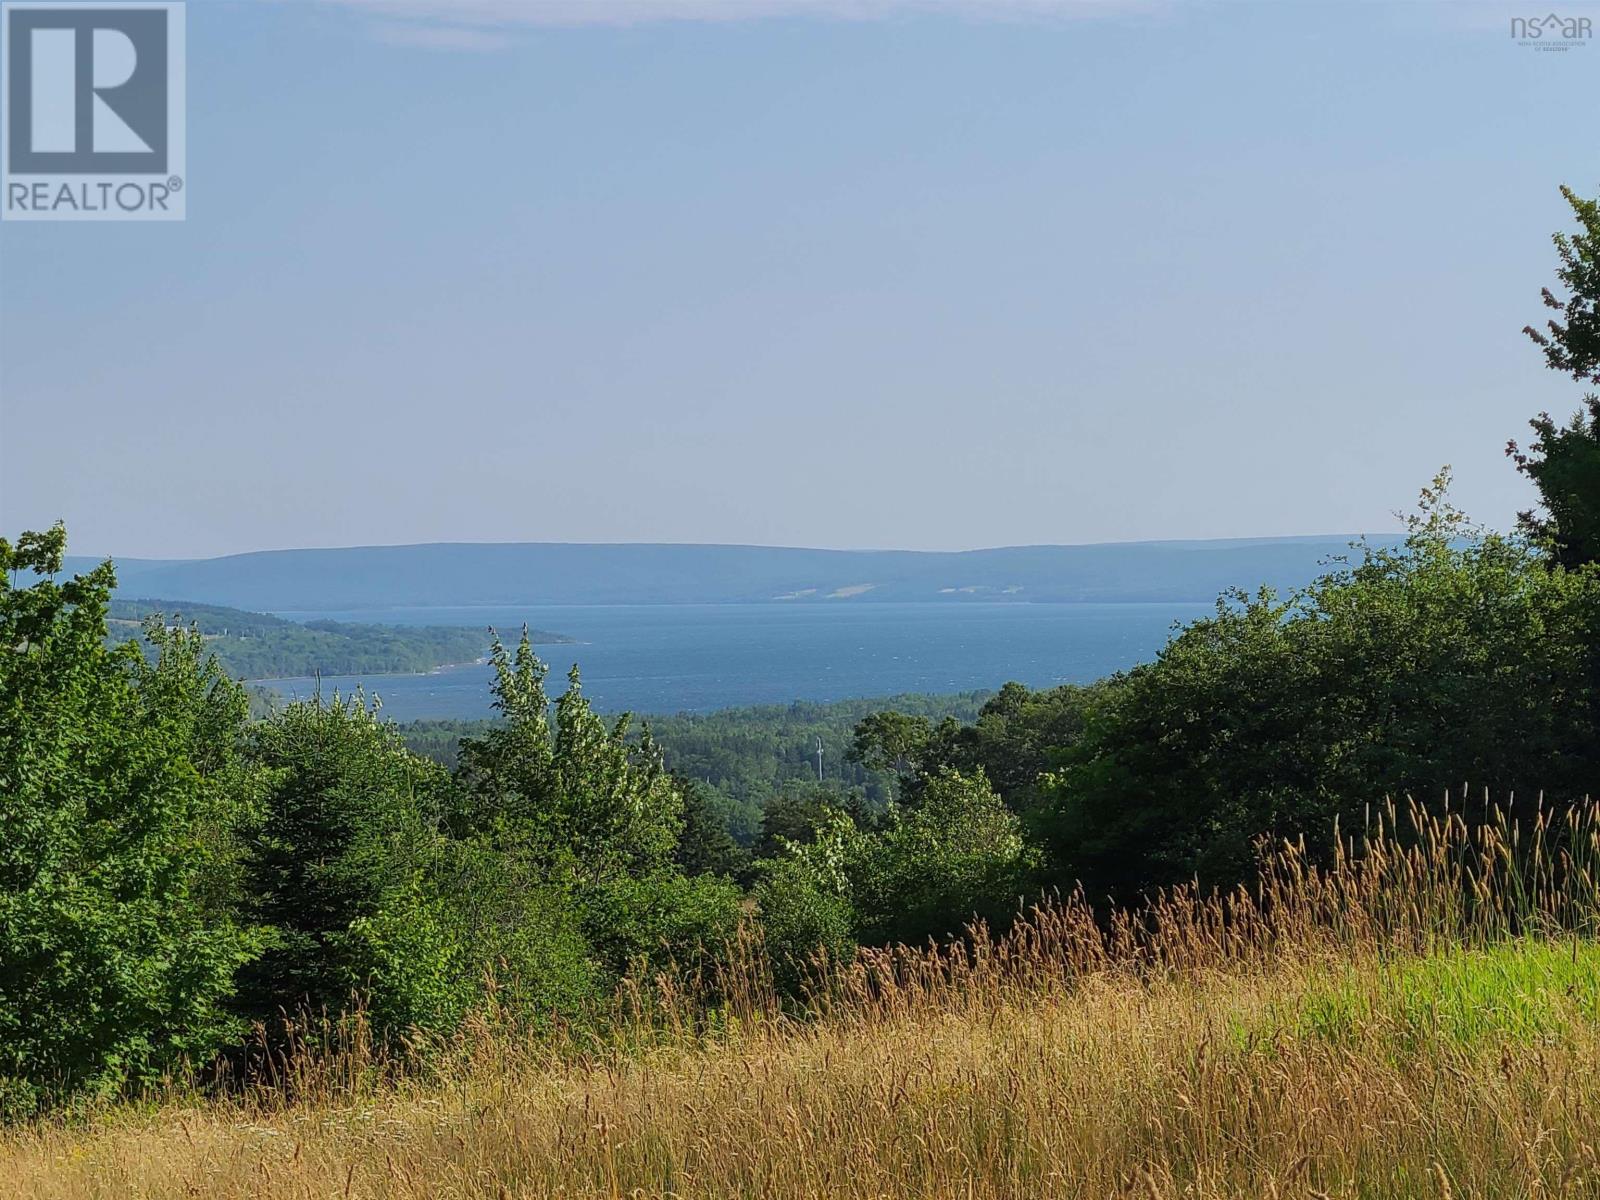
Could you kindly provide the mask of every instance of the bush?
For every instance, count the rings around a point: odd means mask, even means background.
[[[854,914],[847,899],[818,874],[802,856],[792,855],[760,863],[762,873],[754,893],[762,927],[764,944],[776,985],[789,995],[800,995],[819,956],[826,961],[850,961],[857,947],[853,936]]]
[[[1016,912],[1020,893],[1026,888],[1031,862],[1018,823],[981,775],[971,778],[944,768],[923,781],[916,809],[893,808],[883,830],[863,838],[847,869],[859,940],[876,944],[895,942],[915,943],[958,936],[974,917],[1004,923]]]
[[[671,963],[689,970],[718,960],[736,932],[741,913],[742,891],[730,881],[712,876],[688,877],[673,869],[661,869],[644,876],[618,876],[583,891],[581,901],[582,921],[600,961],[616,977],[631,969],[646,972],[659,970]]]
[[[381,1029],[449,1033],[486,1002],[491,989],[501,1011],[537,1027],[555,1013],[573,1014],[602,995],[601,975],[569,899],[542,886],[513,888],[498,857],[472,846],[441,842],[436,865],[386,895],[374,915],[356,918],[340,942],[349,988],[362,994],[374,1025]]]
[[[569,892],[542,877],[527,872],[524,865],[480,840],[458,841],[444,840],[429,872],[428,889],[445,899],[440,918],[452,922],[461,983],[480,999],[491,976],[500,1008],[537,1025],[555,1014],[575,1013],[604,994],[605,975],[582,929],[578,907]]]

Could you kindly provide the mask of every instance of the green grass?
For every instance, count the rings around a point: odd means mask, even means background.
[[[1382,1031],[1398,1056],[1413,1053],[1422,1042],[1440,1042],[1466,1050],[1505,1044],[1527,1045],[1557,1040],[1571,1032],[1576,1023],[1600,1024],[1600,945],[1588,942],[1511,941],[1483,948],[1453,948],[1425,957],[1384,959],[1376,967],[1349,964],[1315,970],[1307,989],[1270,1007],[1265,1022],[1236,1023],[1232,1032],[1241,1046],[1259,1046],[1307,1036],[1344,1047],[1368,1042],[1374,1030]]]

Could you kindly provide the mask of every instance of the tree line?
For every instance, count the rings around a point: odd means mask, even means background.
[[[879,811],[894,797],[895,772],[848,755],[857,723],[883,707],[936,720],[973,721],[992,691],[980,690],[945,695],[907,694],[885,698],[809,701],[740,707],[705,713],[684,712],[649,717],[649,727],[670,771],[697,794],[736,843],[748,849],[762,842],[764,813],[813,793],[835,797],[856,794],[866,806]],[[399,723],[399,733],[408,748],[453,768],[461,739],[479,736],[495,723],[490,720],[420,719]]]
[[[11,1112],[144,1086],[181,1067],[240,1057],[296,1014],[363,1010],[381,1037],[450,1032],[486,1003],[538,1027],[586,1018],[621,984],[684,968],[714,978],[718,956],[753,923],[775,983],[798,994],[819,958],[847,958],[857,945],[955,938],[976,917],[1003,925],[1031,895],[1080,886],[1098,903],[1187,879],[1221,888],[1248,880],[1261,840],[1304,838],[1313,859],[1386,797],[1509,796],[1522,806],[1593,792],[1600,765],[1600,399],[1567,422],[1537,417],[1533,444],[1508,449],[1543,501],[1507,536],[1474,527],[1449,502],[1445,473],[1427,488],[1402,546],[1356,546],[1305,590],[1227,595],[1148,663],[1093,685],[1036,691],[1009,684],[965,720],[932,711],[863,713],[851,736],[852,768],[889,783],[878,797],[843,781],[777,790],[751,849],[736,844],[707,784],[673,775],[654,734],[592,711],[575,670],[553,703],[531,641],[491,647],[497,720],[462,739],[451,766],[414,752],[360,695],[299,701],[258,720],[201,631],[150,618],[140,646],[107,643],[114,565],[61,580],[66,533],[60,526],[0,543],[0,1110]],[[1545,293],[1557,317],[1532,334],[1555,369],[1600,384],[1600,207],[1567,192],[1580,232],[1556,237],[1564,295]]]
[[[108,639],[114,643],[135,642],[154,650],[143,638],[144,623],[152,616],[164,618],[167,623],[195,628],[207,639],[207,649],[230,675],[246,681],[307,676],[426,672],[438,667],[479,661],[488,653],[489,637],[483,629],[440,626],[389,626],[318,619],[302,623],[263,613],[184,601],[112,599],[108,609]],[[535,644],[560,644],[572,641],[562,634],[541,630],[529,631]]]

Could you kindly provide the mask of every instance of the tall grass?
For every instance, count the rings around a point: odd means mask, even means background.
[[[1147,1197],[1600,1195],[1600,948],[1593,943],[1600,813],[1594,806],[1463,811],[1459,807],[1382,809],[1319,866],[1300,844],[1267,848],[1257,885],[1219,896],[1181,887],[1104,918],[1079,894],[1041,901],[998,936],[979,925],[953,945],[863,951],[850,963],[818,963],[805,1005],[787,1007],[773,988],[753,929],[712,975],[642,981],[618,996],[603,1040],[576,1027],[532,1037],[491,1005],[450,1042],[397,1053],[372,1044],[359,1020],[326,1023],[227,1098],[183,1093],[69,1122],[42,1122],[0,1135],[0,1196],[540,1196]]]

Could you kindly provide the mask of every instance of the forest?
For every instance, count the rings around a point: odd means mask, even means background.
[[[645,719],[668,769],[682,781],[695,785],[713,813],[736,842],[749,849],[761,838],[763,812],[802,796],[842,797],[856,792],[869,808],[882,810],[894,796],[895,774],[891,768],[869,765],[850,753],[857,724],[882,708],[939,721],[971,722],[992,693],[978,691],[943,695],[911,695],[826,702],[798,701],[784,705],[761,705],[710,712],[654,715]],[[461,739],[483,735],[494,723],[489,721],[421,720],[399,723],[398,732],[407,749],[454,768]],[[817,744],[823,749],[822,772],[818,774]]]
[[[751,956],[784,1014],[804,1020],[831,966],[877,962],[883,948],[988,946],[990,937],[1040,938],[1030,904],[1074,896],[1091,928],[1139,943],[1119,914],[1153,896],[1246,896],[1284,846],[1304,869],[1342,869],[1349,833],[1410,796],[1447,842],[1511,809],[1511,836],[1593,793],[1600,767],[1600,401],[1592,393],[1569,421],[1536,416],[1533,441],[1508,452],[1543,501],[1509,534],[1478,528],[1450,502],[1447,470],[1424,488],[1401,545],[1360,545],[1303,590],[1227,594],[1148,663],[1093,685],[1036,691],[1012,684],[991,695],[668,718],[647,729],[594,712],[575,669],[555,698],[531,641],[490,646],[497,720],[467,729],[393,726],[358,698],[325,695],[255,718],[221,651],[232,640],[281,637],[276,622],[237,627],[219,610],[144,618],[140,643],[112,638],[114,564],[61,578],[67,533],[59,526],[0,543],[0,1106],[11,1118],[155,1088],[182,1072],[217,1090],[275,1061],[301,1020],[358,1015],[377,1044],[412,1047],[460,1035],[487,1011],[535,1036],[606,1030],[618,995],[671,1008],[671,980],[695,980],[694,1036],[726,1027]],[[1567,192],[1579,232],[1557,237],[1563,295],[1544,293],[1556,319],[1529,332],[1550,368],[1592,387],[1600,375],[1600,205]],[[808,741],[844,743],[849,751],[809,779]]]
[[[268,614],[184,601],[112,598],[107,611],[108,639],[114,644],[131,641],[153,650],[142,634],[151,616],[198,631],[221,667],[237,679],[250,680],[309,676],[425,672],[443,666],[479,661],[488,653],[489,637],[486,630],[443,626],[392,626],[320,620],[297,622]],[[530,630],[535,644],[563,644],[572,640],[552,631]]]

